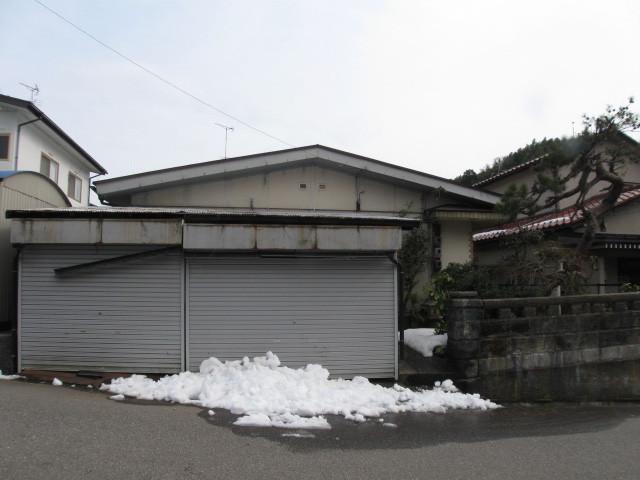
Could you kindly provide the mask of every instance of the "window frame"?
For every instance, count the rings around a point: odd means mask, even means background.
[[[51,180],[58,184],[60,169],[59,163],[48,155],[41,151],[41,156],[40,173],[44,175]],[[49,162],[48,174],[43,173],[42,170],[43,161]],[[56,173],[55,178],[51,178],[51,167],[52,163],[56,165]]]
[[[78,202],[82,202],[82,190],[83,182],[81,177],[72,172],[68,172],[68,176],[67,195],[74,200]],[[74,190],[72,195],[71,191],[71,181],[72,177],[74,180]],[[75,197],[75,189],[79,184],[78,198]]]
[[[11,153],[11,137],[12,137],[10,132],[0,132],[0,137],[6,137],[7,139],[7,150],[6,157],[4,157],[0,156],[0,161],[10,161]]]

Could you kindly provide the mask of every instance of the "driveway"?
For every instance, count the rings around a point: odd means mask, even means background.
[[[398,427],[384,426],[378,422],[355,424],[336,417],[328,417],[333,429],[307,432],[231,426],[235,416],[219,409],[213,417],[197,407],[156,403],[110,400],[101,392],[17,381],[0,381],[0,479],[175,479],[204,478],[229,479],[475,479],[637,479],[639,470],[640,404],[511,406],[490,412],[464,411],[445,414],[417,414],[385,415],[385,421]]]

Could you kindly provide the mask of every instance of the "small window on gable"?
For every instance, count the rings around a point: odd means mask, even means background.
[[[81,201],[82,189],[82,179],[74,174],[69,172],[68,181],[68,196],[79,202]]]
[[[307,188],[307,184],[305,183],[300,183],[299,186],[300,189],[303,190]]]
[[[10,135],[8,134],[0,134],[0,161],[4,161],[9,160],[9,147]]]
[[[40,170],[40,174],[41,173],[57,183],[58,181],[59,166],[58,163],[43,153],[41,156]]]

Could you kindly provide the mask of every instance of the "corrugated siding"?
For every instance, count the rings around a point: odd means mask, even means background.
[[[395,377],[396,333],[394,267],[387,258],[372,257],[350,258],[295,258],[195,257],[187,258],[188,367],[196,372],[202,360],[211,356],[226,360],[259,355],[271,350],[288,366],[299,367],[311,363],[320,363],[329,369],[333,375],[348,377],[359,375],[375,378]]]
[[[54,275],[54,269],[137,252],[145,250],[138,247],[75,246],[71,247],[47,246],[28,246],[22,251],[20,289],[20,348],[21,368],[60,370],[85,370],[143,372],[176,372],[181,370],[183,337],[183,285],[182,274],[183,256],[179,253],[157,255],[108,264],[62,277]]]

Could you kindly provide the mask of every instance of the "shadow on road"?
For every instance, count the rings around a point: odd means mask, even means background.
[[[205,409],[199,415],[207,421],[217,425],[229,425],[237,435],[269,439],[283,444],[297,451],[306,451],[331,448],[346,449],[415,448],[450,443],[470,443],[521,437],[539,437],[596,432],[613,428],[628,418],[640,417],[640,404],[539,404],[535,405],[514,405],[492,411],[454,411],[444,414],[405,413],[384,415],[384,422],[397,425],[396,427],[384,426],[382,422],[371,420],[359,425],[336,416],[326,417],[332,426],[331,430],[289,430],[269,428],[236,427],[231,425],[236,417],[225,411],[216,411],[216,416],[210,417]],[[302,436],[291,436],[292,432]]]

